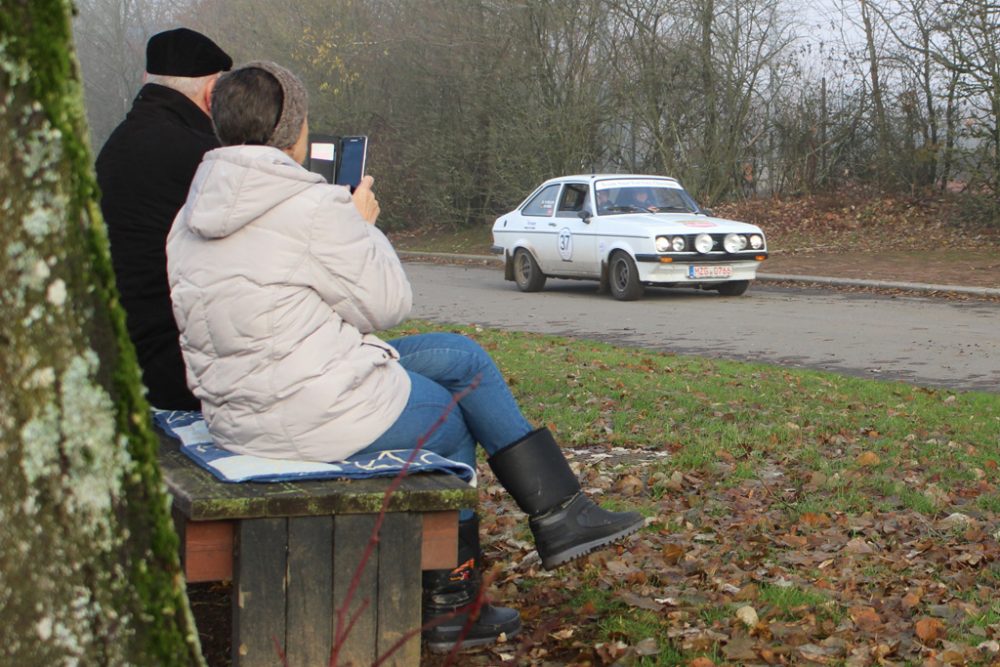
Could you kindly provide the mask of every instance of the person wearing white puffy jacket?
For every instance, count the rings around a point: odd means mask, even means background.
[[[455,395],[466,392],[422,447],[474,467],[477,442],[485,449],[495,475],[526,514],[544,567],[553,568],[639,530],[644,520],[637,513],[604,511],[586,496],[548,429],[534,429],[524,417],[492,358],[469,337],[437,332],[383,341],[374,332],[397,325],[409,315],[413,294],[397,254],[375,224],[380,210],[367,175],[353,194],[302,167],[308,142],[307,95],[300,80],[276,63],[257,61],[227,73],[216,83],[210,111],[222,147],[206,153],[167,239],[168,277],[190,389],[201,402],[210,433],[218,445],[233,451],[267,457],[327,461],[388,449],[411,449],[447,411]],[[447,616],[476,600],[480,586],[478,521],[471,510],[462,510],[458,569],[424,573],[424,617],[444,621],[424,632],[432,650],[448,650],[458,641],[469,647],[516,635],[522,625],[514,609],[484,604],[469,629],[464,627],[468,612]]]

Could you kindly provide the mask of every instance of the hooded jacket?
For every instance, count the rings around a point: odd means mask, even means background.
[[[367,446],[391,426],[403,410],[411,384],[395,350],[372,333],[396,325],[408,315],[412,302],[411,288],[395,252],[383,234],[360,216],[346,187],[330,185],[278,149],[261,146],[231,146],[207,152],[195,176],[186,203],[177,216],[167,240],[168,278],[190,388],[198,396],[214,442],[231,451],[267,457],[322,461],[340,460]]]

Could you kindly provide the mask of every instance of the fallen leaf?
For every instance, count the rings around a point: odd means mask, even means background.
[[[945,633],[945,626],[941,621],[935,618],[924,617],[916,622],[915,627],[916,634],[920,640],[926,644],[932,644],[937,642]]]
[[[645,656],[658,655],[660,651],[659,646],[655,638],[646,638],[635,644],[635,651],[638,656]]]
[[[688,667],[715,667],[715,663],[710,659],[704,656],[695,658],[688,663]]]
[[[870,632],[882,625],[883,620],[877,612],[872,607],[866,606],[859,606],[850,608],[849,613],[851,619],[860,630]]]
[[[736,612],[736,617],[748,627],[751,628],[757,625],[759,621],[759,617],[756,611],[752,606],[747,605],[739,608]]]
[[[655,612],[661,612],[663,605],[652,599],[639,595],[627,590],[622,590],[618,592],[618,597],[630,606]]]
[[[809,661],[821,664],[833,664],[838,661],[843,657],[843,653],[837,648],[831,648],[809,643],[798,646],[797,650],[802,657]]]
[[[850,540],[845,547],[844,550],[849,553],[861,555],[871,554],[874,553],[874,549],[861,537],[857,537]]]
[[[856,462],[859,466],[869,467],[877,465],[880,463],[880,459],[878,455],[871,451],[866,451],[857,457]]]
[[[1000,642],[993,640],[985,641],[981,643],[976,647],[979,651],[994,654],[1000,653]]]
[[[800,517],[800,522],[806,525],[813,526],[827,526],[831,524],[830,519],[826,514],[809,512],[805,512]]]
[[[904,595],[901,602],[904,609],[909,610],[920,604],[921,600],[921,593],[914,591]]]
[[[684,475],[679,471],[675,470],[665,484],[668,489],[675,491],[679,491],[683,489],[684,481]]]
[[[738,635],[730,638],[723,648],[723,652],[729,660],[738,663],[744,663],[757,660],[758,656],[754,647],[755,641],[746,635]]]
[[[933,483],[928,485],[924,491],[924,495],[937,507],[945,506],[951,502],[951,498],[949,493],[936,484]]]
[[[667,543],[662,550],[662,554],[664,559],[668,565],[676,565],[683,557],[686,551],[682,546],[672,543]]]
[[[965,514],[958,512],[950,514],[939,522],[939,526],[944,529],[964,528],[975,522],[973,518]]]
[[[622,494],[628,497],[642,494],[645,488],[645,485],[642,479],[635,475],[624,475],[617,481],[613,487],[614,491]]]

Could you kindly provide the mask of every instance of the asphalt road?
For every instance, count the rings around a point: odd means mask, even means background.
[[[596,292],[596,282],[550,280],[542,293],[521,294],[511,282],[504,281],[501,268],[407,262],[406,269],[414,289],[414,318],[577,337],[691,355],[762,362],[786,366],[825,370],[854,376],[902,381],[921,386],[1000,393],[1000,302],[958,301],[918,296],[882,296],[817,289],[796,289],[757,283],[742,297],[720,297],[717,293],[691,290],[647,289],[642,300],[621,303]]]

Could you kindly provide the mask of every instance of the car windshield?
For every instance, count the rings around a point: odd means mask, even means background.
[[[598,215],[615,215],[631,213],[647,213],[674,212],[695,213],[700,210],[694,201],[679,184],[673,181],[654,179],[617,179],[613,180],[598,181],[595,185],[596,209]]]

